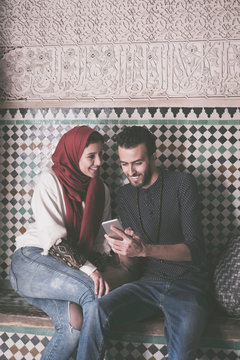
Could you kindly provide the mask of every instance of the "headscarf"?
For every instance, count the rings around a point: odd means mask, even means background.
[[[86,254],[91,250],[94,239],[97,235],[99,229],[103,214],[105,194],[104,185],[99,177],[90,178],[81,172],[79,166],[79,162],[87,142],[89,135],[95,131],[87,126],[77,126],[72,129],[63,135],[58,144],[52,157],[53,164],[52,168],[59,180],[61,184],[63,191],[66,210],[66,226],[68,234],[78,245],[81,251]],[[82,202],[85,201],[85,207],[83,212]]]

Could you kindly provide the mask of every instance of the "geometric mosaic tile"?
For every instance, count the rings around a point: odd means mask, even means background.
[[[115,340],[111,340],[107,353],[106,360],[126,360],[124,359],[133,360],[156,360],[167,359],[167,349],[165,344],[139,343],[127,342]],[[210,348],[206,348],[202,347],[198,349],[196,356],[196,360],[236,360],[240,358],[240,350],[234,349]]]
[[[202,220],[207,252],[213,266],[228,238],[239,233],[240,229],[240,192],[239,188],[240,170],[240,120],[239,108],[232,112],[227,107],[220,117],[216,110],[208,114],[207,108],[196,109],[192,108],[190,112],[168,108],[144,108],[141,113],[138,108],[92,109],[82,108],[78,111],[61,112],[63,110],[54,111],[50,109],[28,109],[24,112],[17,109],[13,111],[1,109],[2,119],[0,129],[0,171],[2,175],[0,183],[1,220],[0,265],[0,279],[7,279],[10,258],[15,248],[15,236],[25,231],[28,222],[33,220],[30,203],[37,175],[48,165],[53,151],[60,137],[72,127],[76,125],[87,124],[99,130],[104,136],[105,140],[102,176],[105,182],[109,185],[112,199],[113,215],[116,215],[116,196],[118,188],[125,180],[119,167],[116,145],[114,141],[114,135],[125,125],[141,124],[147,126],[157,137],[157,164],[170,169],[192,173],[198,181],[202,207]],[[203,119],[210,119],[217,122],[209,123]]]
[[[0,335],[0,346],[1,360],[8,360],[12,359],[17,360],[31,360],[33,359],[40,360],[42,351],[43,351],[50,338],[45,336],[30,334],[23,334],[2,332]]]
[[[41,335],[37,334],[22,333],[14,332],[0,331],[0,360],[40,360],[43,351],[51,338],[51,336]],[[75,356],[68,359],[71,360],[75,360]]]
[[[0,116],[2,120],[29,121],[36,120],[40,121],[45,120],[58,121],[67,120],[71,121],[80,119],[85,121],[88,120],[98,121],[103,120],[119,120],[123,119],[138,120],[173,120],[173,119],[180,120],[220,120],[239,120],[240,109],[236,107],[217,107],[215,108],[203,107],[138,107],[96,108],[81,107],[83,108],[42,108],[38,109],[32,108],[24,108],[0,109]]]
[[[117,152],[114,136],[124,125],[145,125],[157,136],[157,164],[170,169],[191,172],[198,181],[202,207],[202,219],[207,251],[210,262],[213,267],[228,238],[240,232],[240,119],[240,108],[234,108],[127,108],[113,108],[44,109],[0,109],[0,173],[2,174],[0,184],[0,211],[1,215],[0,244],[0,279],[8,279],[8,272],[11,256],[15,248],[15,236],[24,232],[29,221],[33,221],[30,203],[37,175],[48,165],[53,151],[60,137],[73,126],[84,124],[94,127],[104,135],[105,141],[104,163],[102,169],[102,177],[110,187],[113,211],[116,215],[116,196],[118,188],[125,180],[119,167]],[[50,337],[45,335],[25,334],[18,332],[0,331],[0,360],[38,360]],[[105,360],[138,359],[164,359],[167,353],[165,344],[137,343],[111,340]],[[197,360],[217,360],[222,359],[231,360],[240,359],[240,350],[202,347],[198,350]]]
[[[0,360],[41,360],[41,354],[52,336],[44,335],[16,332],[0,331]],[[108,345],[108,349],[106,353],[105,360],[158,360],[165,359],[167,355],[167,349],[165,344],[141,343],[119,341],[117,340],[111,340]],[[235,349],[213,348],[208,348],[202,347],[198,349],[196,360],[236,360],[240,358],[240,350]],[[74,360],[76,356],[72,356],[69,360]]]

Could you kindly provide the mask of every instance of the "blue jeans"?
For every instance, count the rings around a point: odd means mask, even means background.
[[[167,344],[169,360],[193,360],[202,334],[205,327],[208,311],[208,298],[201,290],[192,285],[181,282],[152,281],[138,280],[138,281],[126,284],[114,290],[110,293],[97,301],[91,303],[91,308],[88,314],[88,321],[83,324],[79,344],[80,351],[78,351],[77,360],[99,360],[104,358],[105,349],[104,338],[114,328],[130,322],[140,320],[155,315],[161,311],[164,313],[165,323],[165,336]]]
[[[73,302],[79,304],[82,308],[84,318],[88,318],[89,305],[97,298],[94,292],[94,284],[91,278],[81,271],[67,266],[50,256],[41,255],[42,249],[34,247],[25,247],[16,251],[13,256],[9,275],[12,287],[17,292],[33,305],[40,308],[49,315],[53,322],[55,327],[55,333],[51,340],[46,347],[42,356],[42,360],[67,360],[77,346],[81,332],[70,325],[69,308],[69,302]]]

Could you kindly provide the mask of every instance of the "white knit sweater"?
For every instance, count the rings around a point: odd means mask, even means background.
[[[43,248],[43,254],[47,255],[50,248],[54,243],[61,241],[61,238],[66,238],[67,232],[65,225],[66,211],[62,188],[58,179],[54,172],[51,170],[40,174],[40,175],[32,197],[32,203],[31,203],[35,221],[29,224],[27,231],[23,235],[16,237],[16,245],[17,249],[27,246],[33,246]],[[97,237],[95,240],[93,248],[98,251],[108,253],[111,249],[104,236],[104,232],[101,226]],[[105,205],[102,222],[111,219],[110,198],[109,188],[105,184]],[[87,261],[80,269],[89,275],[97,268],[94,265]]]

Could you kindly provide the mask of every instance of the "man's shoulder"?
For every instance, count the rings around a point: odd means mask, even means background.
[[[191,174],[187,172],[171,171],[166,170],[164,177],[164,182],[168,189],[169,188],[176,189],[189,188],[193,188],[197,187],[197,183],[195,177]]]
[[[186,179],[194,179],[194,176],[191,174],[186,172],[182,172],[175,170],[164,170],[164,178],[167,179],[177,180],[181,181]]]

